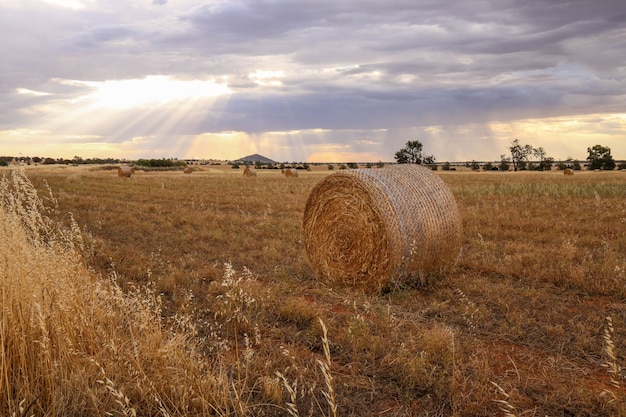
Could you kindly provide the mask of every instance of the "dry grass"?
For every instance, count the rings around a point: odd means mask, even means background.
[[[297,182],[285,181],[279,171],[260,172],[253,184],[228,167],[199,168],[192,176],[139,172],[129,181],[110,181],[110,172],[74,167],[32,167],[26,172],[41,196],[48,196],[47,183],[56,201],[41,198],[54,225],[63,224],[66,238],[48,237],[33,247],[26,244],[39,234],[15,226],[24,219],[37,219],[43,208],[36,205],[10,218],[0,249],[3,264],[2,369],[2,413],[20,415],[20,405],[35,414],[80,414],[197,415],[273,415],[444,416],[539,415],[624,416],[623,366],[626,335],[626,177],[620,172],[579,172],[571,178],[555,172],[521,173],[439,172],[452,190],[463,220],[463,244],[456,269],[422,289],[405,286],[372,295],[357,288],[334,286],[316,279],[303,250],[301,222],[308,192],[329,173],[325,169],[302,173]],[[612,317],[610,333],[605,333],[606,317]],[[200,391],[212,397],[196,403]]]

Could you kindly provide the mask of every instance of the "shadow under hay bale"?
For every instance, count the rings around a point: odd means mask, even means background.
[[[315,272],[322,279],[364,288],[370,292],[377,291],[393,283],[401,284],[421,280],[424,276],[446,271],[454,265],[461,246],[461,220],[454,196],[441,178],[431,170],[417,165],[405,164],[376,169],[359,169],[339,172],[328,176],[315,185],[308,196],[303,215],[303,234],[305,250]]]

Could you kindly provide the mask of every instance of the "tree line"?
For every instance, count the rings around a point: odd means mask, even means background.
[[[555,163],[555,159],[547,155],[543,147],[534,147],[528,144],[522,144],[518,139],[514,139],[508,148],[510,155],[502,154],[499,165],[495,166],[490,162],[484,165],[482,169],[508,171],[512,165],[514,171],[523,170],[550,170]],[[423,145],[419,140],[409,140],[403,148],[396,152],[394,158],[398,164],[423,164],[436,169],[435,156],[424,154]],[[591,170],[603,170],[626,169],[626,160],[617,164],[612,155],[609,147],[598,144],[588,148],[587,167]],[[558,169],[570,168],[575,169],[582,169],[579,162],[568,160],[568,163],[560,162],[556,165]],[[475,170],[480,168],[479,164],[473,161],[467,165]],[[442,165],[444,170],[451,168],[449,162]],[[534,163],[530,158],[535,157]]]

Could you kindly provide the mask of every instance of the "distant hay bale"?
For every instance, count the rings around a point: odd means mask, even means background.
[[[365,288],[370,291],[376,291],[390,284],[417,280],[421,281],[425,276],[447,271],[454,265],[461,246],[461,220],[454,196],[440,177],[431,170],[414,164],[403,164],[377,169],[358,169],[341,171],[326,177],[313,187],[306,202],[303,217],[303,233],[305,250],[315,272],[322,279]]]
[[[564,174],[565,175],[574,175],[574,173],[573,169],[567,168],[566,169],[565,168],[563,172]]]
[[[188,167],[185,167],[183,171],[185,175],[186,174],[191,174],[193,171],[192,167],[186,166]]]
[[[244,170],[243,174],[245,178],[246,177],[252,177],[252,176],[256,177],[257,173],[256,174],[256,169],[253,167],[251,167],[247,166]]]
[[[283,169],[283,174],[287,177],[298,177],[298,173],[297,169],[293,168]]]
[[[126,166],[122,166],[118,167],[118,176],[121,177],[129,177],[129,178],[135,173],[135,169],[134,167]]]

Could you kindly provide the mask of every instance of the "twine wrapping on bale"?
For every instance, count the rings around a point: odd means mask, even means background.
[[[305,250],[315,272],[322,279],[365,288],[370,291],[380,290],[389,284],[418,280],[422,282],[425,276],[446,271],[455,264],[461,245],[461,219],[454,197],[442,179],[429,169],[413,164],[401,164],[378,169],[359,169],[342,171],[328,176],[315,185],[308,196],[303,215],[303,233]]]
[[[135,173],[135,169],[134,167],[126,166],[122,166],[118,167],[118,176],[121,177],[131,177],[131,175]]]
[[[256,169],[253,167],[249,167],[247,166],[244,170],[243,174],[245,178],[246,177],[256,176]]]

